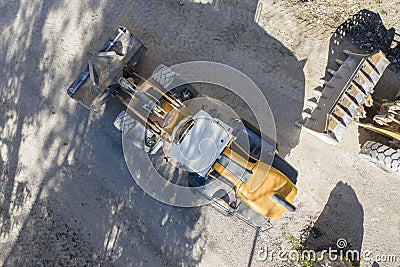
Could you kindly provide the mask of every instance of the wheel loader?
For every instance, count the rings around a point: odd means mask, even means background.
[[[230,121],[224,121],[213,116],[204,110],[199,110],[194,113],[185,104],[188,100],[197,98],[198,92],[189,84],[185,83],[180,76],[164,65],[159,65],[149,79],[143,79],[135,70],[135,66],[146,49],[143,44],[124,27],[119,27],[89,63],[67,90],[69,96],[87,108],[97,112],[109,97],[115,97],[127,108],[119,114],[114,123],[132,145],[152,155],[160,153],[170,162],[174,162],[187,172],[184,176],[193,192],[193,198],[200,196],[210,200],[212,205],[225,215],[237,215],[256,226],[261,226],[266,220],[280,218],[285,211],[296,211],[292,203],[297,192],[295,184],[297,180],[297,171],[276,153],[276,147],[263,138],[256,128],[244,121],[245,128],[237,130]],[[270,165],[259,159],[262,151],[273,154],[273,160]],[[239,143],[240,135],[249,143],[249,150]]]
[[[329,144],[337,144],[342,138],[348,126],[354,122],[359,126],[378,135],[369,135],[375,138],[366,142],[361,146],[360,156],[373,163],[380,168],[395,176],[400,177],[400,103],[400,91],[391,99],[381,99],[374,91],[375,87],[390,63],[382,51],[371,54],[358,54],[343,50],[347,57],[345,61],[337,60],[338,70],[327,69],[332,78],[325,82],[321,90],[317,90],[318,96],[308,100],[314,105],[314,109],[306,109],[303,114],[304,120],[301,124],[306,130]]]

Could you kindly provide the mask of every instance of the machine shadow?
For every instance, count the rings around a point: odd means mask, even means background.
[[[328,201],[319,217],[310,230],[308,235],[305,240],[305,248],[316,252],[327,251],[331,248],[333,250],[337,250],[337,255],[340,255],[340,250],[342,250],[344,256],[348,250],[357,251],[361,256],[361,250],[364,232],[364,210],[355,193],[352,187],[342,182],[338,182],[334,189],[331,192]],[[352,261],[355,266],[359,266],[359,260],[355,255],[354,259],[347,258]]]
[[[399,90],[398,85],[400,81],[400,36],[394,28],[387,29],[384,24],[379,14],[365,9],[358,12],[348,19],[341,25],[337,29],[330,40],[328,60],[326,69],[336,70],[340,66],[334,61],[337,59],[344,61],[346,57],[342,50],[347,50],[354,53],[365,54],[371,54],[380,50],[384,52],[386,56],[391,63],[375,87],[374,94],[374,99],[394,99]],[[367,140],[380,140],[382,137],[361,127],[358,128],[359,138],[359,144],[362,146]],[[332,77],[327,71],[324,79],[328,80]]]
[[[206,226],[199,207],[188,209],[171,207],[156,201],[144,193],[134,182],[123,159],[120,133],[112,127],[112,122],[122,107],[117,101],[111,100],[100,115],[90,113],[82,107],[72,103],[64,91],[86,63],[90,52],[98,49],[118,25],[125,25],[144,43],[148,50],[137,69],[146,78],[159,63],[170,65],[187,61],[206,60],[220,62],[236,68],[248,75],[258,85],[268,101],[276,120],[278,144],[283,157],[297,144],[300,131],[294,124],[301,115],[304,97],[304,83],[303,64],[281,43],[269,35],[253,21],[257,0],[237,1],[238,6],[231,5],[228,1],[216,1],[212,5],[187,2],[183,5],[171,0],[161,2],[151,0],[134,2],[114,1],[112,8],[104,3],[100,5],[94,1],[82,2],[73,15],[81,19],[60,19],[60,31],[50,36],[42,36],[50,28],[45,19],[70,8],[66,3],[58,2],[38,3],[29,7],[20,1],[6,6],[9,24],[13,23],[18,11],[24,15],[25,24],[14,32],[16,38],[3,38],[2,49],[8,56],[1,59],[2,67],[2,76],[8,78],[1,82],[1,99],[0,126],[6,130],[1,137],[2,151],[8,151],[0,154],[1,174],[1,238],[9,238],[11,246],[4,254],[4,266],[33,265],[151,265],[157,263],[167,265],[196,265],[201,261],[207,241]],[[82,19],[91,12],[99,16],[98,21],[77,35],[85,39],[73,41],[83,52],[81,58],[74,58],[69,50],[60,47],[71,47],[63,41],[76,38],[73,32],[80,25],[89,21]],[[239,115],[252,122],[249,107],[236,110]],[[215,92],[211,96],[229,103],[229,96]],[[20,159],[21,154],[35,155],[35,150],[40,152],[29,161]],[[302,95],[289,103],[282,95],[292,95]],[[245,23],[237,22],[236,16],[246,14]],[[201,16],[201,12],[210,12],[212,19]],[[197,38],[202,40],[201,46],[194,45]],[[300,79],[289,78],[290,72]],[[60,58],[68,58],[68,64]],[[27,132],[26,127],[34,128]]]

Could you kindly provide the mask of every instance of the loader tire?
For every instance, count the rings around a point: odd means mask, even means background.
[[[166,89],[171,91],[171,93],[181,101],[184,102],[193,98],[197,97],[198,93],[192,86],[188,84],[177,74],[170,68],[166,66],[161,64],[156,68],[151,76],[151,78],[162,86]]]
[[[126,133],[134,126],[136,122],[132,117],[127,114],[125,110],[124,110],[122,111],[121,111],[114,121],[113,125],[114,123],[115,128],[124,133]]]
[[[363,146],[360,152],[360,156],[375,164],[376,166],[398,178],[400,178],[400,153],[396,150],[385,145],[372,141],[367,141]]]
[[[166,89],[173,81],[176,74],[176,73],[166,66],[161,64],[155,69],[151,77],[153,79]]]

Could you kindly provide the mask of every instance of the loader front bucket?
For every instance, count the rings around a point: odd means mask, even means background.
[[[107,100],[111,93],[114,86],[117,86],[117,81],[122,75],[123,68],[128,64],[134,66],[137,62],[145,49],[142,43],[136,38],[125,28],[121,26],[118,27],[96,55],[89,61],[85,68],[67,90],[68,95],[87,108],[97,112],[103,103]]]
[[[308,100],[314,103],[314,109],[304,111],[306,117],[303,123],[305,129],[328,143],[335,144],[341,140],[346,129],[354,119],[361,117],[365,114],[363,105],[371,101],[374,88],[377,83],[390,63],[381,51],[371,55],[361,55],[352,53],[348,51],[343,51],[347,56],[346,61],[335,60],[340,66],[337,71],[327,70],[333,76],[329,81],[325,83],[320,93],[319,99],[315,98]]]

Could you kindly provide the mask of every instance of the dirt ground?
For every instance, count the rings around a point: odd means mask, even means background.
[[[96,266],[294,266],[276,258],[263,260],[258,256],[263,249],[288,251],[302,244],[317,251],[336,246],[337,239],[345,239],[349,248],[359,251],[371,251],[373,260],[360,262],[365,266],[400,266],[400,225],[399,180],[370,165],[357,156],[360,146],[357,127],[353,124],[346,133],[342,142],[336,146],[327,145],[295,126],[315,87],[320,86],[327,66],[350,41],[350,36],[338,37],[334,30],[347,18],[365,8],[378,14],[387,28],[400,29],[399,1],[345,1],[195,0],[33,1],[0,2],[1,67],[0,94],[0,266],[54,266],[59,265]],[[67,96],[66,89],[78,74],[91,54],[98,49],[118,25],[126,25],[149,49],[137,67],[142,76],[148,77],[156,66],[162,63],[167,65],[196,60],[206,60],[224,63],[245,73],[258,85],[267,99],[275,117],[280,154],[299,171],[298,194],[295,201],[298,211],[272,222],[274,228],[260,233],[242,221],[222,216],[210,207],[194,208],[176,208],[158,202],[145,194],[132,179],[124,161],[120,134],[111,124],[123,106],[111,99],[100,114],[92,114]],[[391,69],[382,81],[394,88],[400,84],[400,77]],[[374,257],[395,254],[397,262],[382,262]],[[353,48],[362,50],[371,47],[358,42]]]

